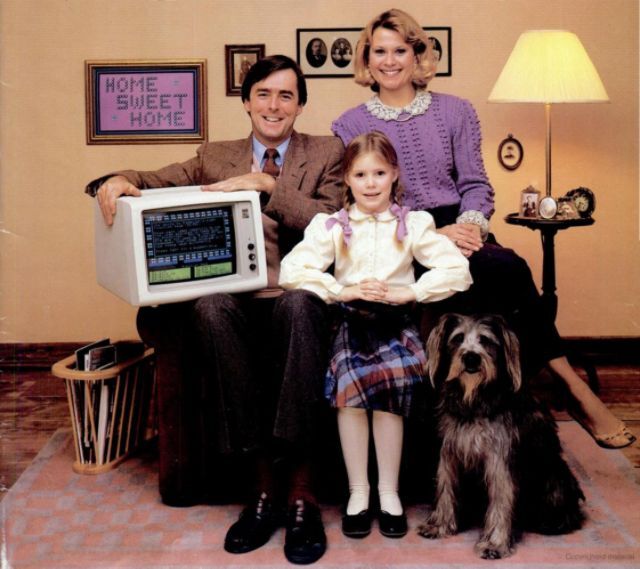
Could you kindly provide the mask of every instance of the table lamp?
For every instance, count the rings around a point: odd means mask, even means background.
[[[517,42],[493,88],[489,97],[489,102],[510,103],[543,103],[545,107],[546,131],[546,196],[551,196],[551,104],[560,103],[583,103],[608,102],[609,98],[598,74],[579,38],[572,32],[561,30],[533,30],[522,33]]]

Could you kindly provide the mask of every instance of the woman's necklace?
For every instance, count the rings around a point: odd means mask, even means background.
[[[405,122],[415,116],[424,114],[430,106],[432,98],[431,93],[425,90],[421,90],[417,92],[415,97],[411,103],[402,108],[386,106],[380,99],[378,94],[374,95],[370,100],[365,103],[367,110],[375,117],[387,121]]]

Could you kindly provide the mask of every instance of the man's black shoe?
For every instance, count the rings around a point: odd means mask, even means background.
[[[294,506],[292,506],[287,516],[284,552],[286,557],[291,563],[300,564],[312,564],[322,557],[326,550],[326,538],[320,512],[317,506],[301,500],[297,500]]]
[[[224,548],[227,552],[239,554],[249,552],[262,546],[268,542],[274,532],[281,523],[281,517],[276,510],[273,504],[264,492],[254,504],[246,507],[241,513],[238,520],[229,529],[225,538]]]

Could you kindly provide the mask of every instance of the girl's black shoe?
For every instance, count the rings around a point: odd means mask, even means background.
[[[366,509],[355,515],[349,515],[345,514],[342,519],[342,531],[345,536],[352,538],[363,538],[370,534],[371,530],[371,522],[372,522],[370,513],[368,509]]]
[[[392,515],[384,511],[380,511],[378,519],[380,533],[386,537],[395,538],[403,537],[407,532],[407,520],[406,515],[404,512],[400,515]]]

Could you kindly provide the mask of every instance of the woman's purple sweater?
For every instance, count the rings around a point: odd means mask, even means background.
[[[431,92],[432,99],[430,105],[424,114],[413,116],[407,121],[385,120],[373,116],[363,104],[347,111],[332,123],[332,130],[346,145],[357,135],[376,130],[386,134],[391,141],[398,154],[402,183],[405,189],[404,204],[415,210],[427,210],[442,206],[459,205],[459,214],[472,211],[481,212],[488,221],[494,211],[494,192],[488,180],[484,166],[481,151],[481,134],[477,115],[470,102],[450,95]]]

